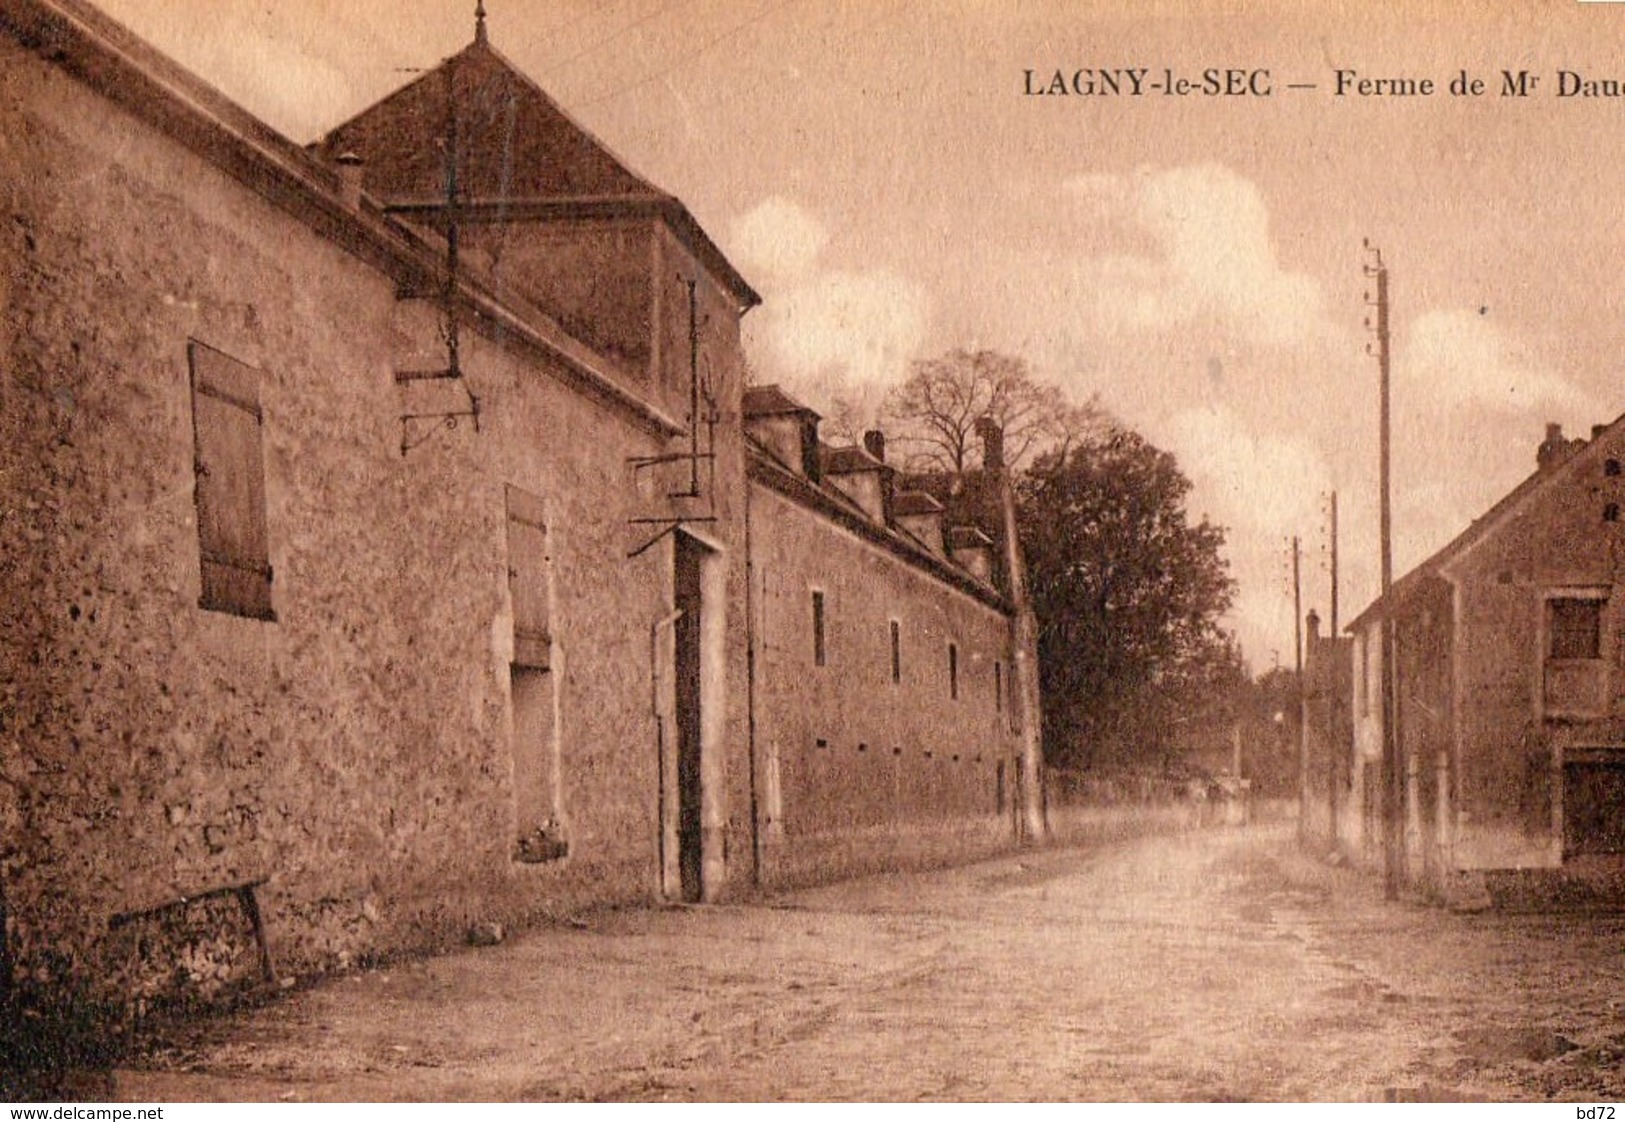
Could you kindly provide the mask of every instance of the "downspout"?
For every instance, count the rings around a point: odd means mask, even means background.
[[[754,564],[751,531],[751,485],[748,479],[744,483],[743,512],[746,583],[745,625],[747,684],[747,756],[749,779],[752,852],[752,885],[760,885],[763,861],[763,834],[760,817],[761,800],[759,790],[760,772],[757,755],[756,714],[756,667],[755,630],[756,614]]]
[[[666,776],[667,753],[665,736],[666,724],[661,705],[663,678],[660,654],[660,632],[673,628],[685,613],[679,607],[650,625],[650,644],[651,714],[655,720],[657,757],[657,845],[660,893],[661,899],[669,899],[671,894],[667,883],[668,871],[667,829],[669,816]]]
[[[1014,698],[1019,699],[1021,722],[1019,761],[1023,801],[1021,810],[1024,840],[1035,845],[1047,841],[1041,736],[1041,703],[1038,676],[1038,626],[1028,593],[1024,561],[1020,546],[1013,486],[1009,470],[1004,462],[1002,429],[991,417],[982,417],[975,426],[984,443],[983,467],[994,479],[1000,502],[1009,599],[1013,605],[1012,634],[1012,680]]]

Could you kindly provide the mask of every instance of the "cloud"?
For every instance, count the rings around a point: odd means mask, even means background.
[[[730,243],[734,260],[747,273],[761,276],[764,281],[794,280],[806,277],[813,269],[828,240],[828,231],[813,216],[791,201],[779,195],[765,200],[736,220],[732,227]]]
[[[1199,317],[1217,317],[1259,342],[1280,344],[1299,340],[1324,325],[1324,302],[1320,286],[1312,278],[1285,270],[1278,261],[1270,238],[1268,207],[1256,184],[1221,165],[1211,163],[1160,170],[1142,169],[1128,176],[1093,174],[1072,178],[1066,186],[1095,234],[1137,244],[1138,252],[1106,252],[1081,261],[1083,287],[1092,297],[1097,316],[1108,327],[1154,330],[1173,328]]]
[[[1170,420],[1163,437],[1196,487],[1199,499],[1209,504],[1212,517],[1223,524],[1250,533],[1288,536],[1316,523],[1321,493],[1330,490],[1330,472],[1317,451],[1307,442],[1293,437],[1252,431],[1243,419],[1227,408],[1211,407],[1186,410]]]
[[[1555,374],[1538,369],[1520,349],[1507,340],[1494,324],[1468,309],[1427,311],[1412,323],[1401,346],[1396,348],[1396,384],[1402,377],[1404,390],[1435,406],[1447,408],[1480,407],[1500,413],[1526,413],[1540,408],[1583,420],[1602,412],[1594,398]]]
[[[1290,640],[1292,621],[1288,541],[1295,535],[1304,539],[1306,588],[1313,592],[1318,537],[1324,524],[1323,503],[1331,488],[1331,471],[1316,448],[1304,438],[1257,430],[1247,419],[1227,407],[1209,406],[1184,410],[1158,429],[1159,440],[1175,454],[1193,485],[1191,516],[1208,518],[1226,529],[1226,556],[1238,586],[1230,620],[1256,665],[1267,665],[1270,649],[1285,650],[1290,665]]]
[[[813,394],[843,382],[860,394],[900,382],[926,343],[931,315],[930,301],[921,285],[886,269],[851,270],[826,267],[823,258],[830,234],[823,223],[791,200],[773,196],[739,217],[730,228],[730,255],[760,280],[765,304],[746,320],[744,340],[759,379],[785,381]]]

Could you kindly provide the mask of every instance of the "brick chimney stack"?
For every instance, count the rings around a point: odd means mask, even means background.
[[[1546,437],[1537,448],[1537,465],[1540,470],[1546,470],[1564,462],[1586,444],[1583,439],[1568,440],[1563,437],[1561,425],[1557,423],[1546,423]]]
[[[990,471],[1001,471],[1005,467],[1004,458],[1004,436],[1002,428],[992,417],[984,416],[975,421],[975,430],[983,443],[983,467]]]
[[[875,459],[884,463],[886,459],[885,450],[885,437],[883,432],[879,430],[867,430],[863,436],[863,445],[866,451]]]

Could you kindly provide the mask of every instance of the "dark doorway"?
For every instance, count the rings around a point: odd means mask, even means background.
[[[702,564],[706,550],[686,534],[675,534],[675,608],[682,613],[675,625],[675,712],[677,732],[678,846],[682,900],[697,903],[703,896],[702,855],[701,773],[702,741],[701,690]]]
[[[1625,760],[1598,761],[1568,762],[1564,769],[1565,784],[1563,814],[1565,856],[1625,853]]]

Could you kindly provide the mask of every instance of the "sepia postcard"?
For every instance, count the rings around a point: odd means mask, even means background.
[[[0,0],[0,1096],[22,1102],[126,1102],[140,1119],[192,1102],[1562,1101],[1606,1119],[1625,1093],[1625,389],[1624,378],[1625,2],[965,0]]]

